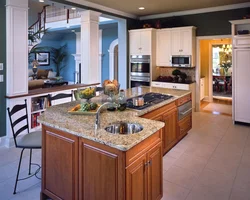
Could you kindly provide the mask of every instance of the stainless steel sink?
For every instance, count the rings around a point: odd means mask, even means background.
[[[134,134],[139,132],[143,130],[143,126],[139,125],[141,124],[135,123],[120,122],[116,122],[112,124],[111,124],[105,128],[106,131],[110,133],[117,134]]]

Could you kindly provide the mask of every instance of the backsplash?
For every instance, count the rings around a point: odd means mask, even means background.
[[[187,75],[187,80],[191,81],[195,81],[195,68],[180,68],[170,67],[172,68],[168,67],[161,67],[160,70],[160,76],[172,76],[173,78],[172,72],[173,70],[178,69],[182,72],[186,73]]]

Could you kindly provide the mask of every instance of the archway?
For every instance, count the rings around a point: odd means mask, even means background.
[[[115,40],[111,43],[108,52],[109,50],[109,78],[110,80],[117,79],[118,79],[118,47],[117,49],[118,45],[118,39]]]

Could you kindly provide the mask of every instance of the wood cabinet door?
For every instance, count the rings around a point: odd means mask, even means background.
[[[149,150],[147,155],[148,165],[148,200],[159,200],[162,198],[163,192],[163,175],[162,156],[162,145],[163,144],[159,143],[158,144]]]
[[[130,46],[130,55],[137,55],[139,54],[140,56],[141,52],[141,35],[139,31],[137,32],[130,32],[129,44]]]
[[[144,55],[151,55],[151,50],[152,36],[152,32],[150,31],[141,31],[140,34],[140,40],[141,54]]]
[[[171,49],[172,55],[180,55],[180,30],[171,30]]]
[[[43,126],[42,153],[42,192],[51,198],[55,200],[68,199],[77,200],[78,198],[78,143],[78,137],[71,134],[65,133],[58,130]]]
[[[169,30],[165,30],[167,31],[158,31],[156,35],[157,39],[156,52],[156,65],[159,66],[171,66],[171,31]]]
[[[178,139],[180,139],[186,135],[189,130],[191,130],[192,126],[192,113],[190,113],[190,114],[185,117],[186,118],[181,119],[178,123]]]
[[[144,154],[134,162],[134,163],[127,167],[126,172],[126,200],[147,200],[147,174],[148,176],[147,168],[146,163],[147,165],[146,154]]]
[[[192,55],[192,30],[190,29],[184,29],[180,31],[180,45],[181,55]]]
[[[79,155],[80,153],[79,184],[79,199],[84,200],[97,200],[101,199],[116,200],[124,199],[125,195],[125,191],[123,190],[124,186],[122,182],[125,178],[125,174],[121,172],[126,169],[122,167],[126,164],[121,162],[122,158],[118,153],[111,152],[109,149],[101,149],[100,147],[94,146],[94,142],[88,142],[82,139],[80,141]]]
[[[164,155],[170,148],[174,147],[173,146],[177,141],[177,108],[175,108],[171,110],[170,111],[163,115],[163,122],[165,122],[164,134],[163,139],[163,149]]]

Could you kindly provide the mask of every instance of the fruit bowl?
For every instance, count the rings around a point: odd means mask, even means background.
[[[86,88],[81,90],[78,89],[78,90],[74,92],[75,98],[76,100],[85,99],[89,100],[90,99],[96,96],[96,87],[88,87],[90,88]]]

